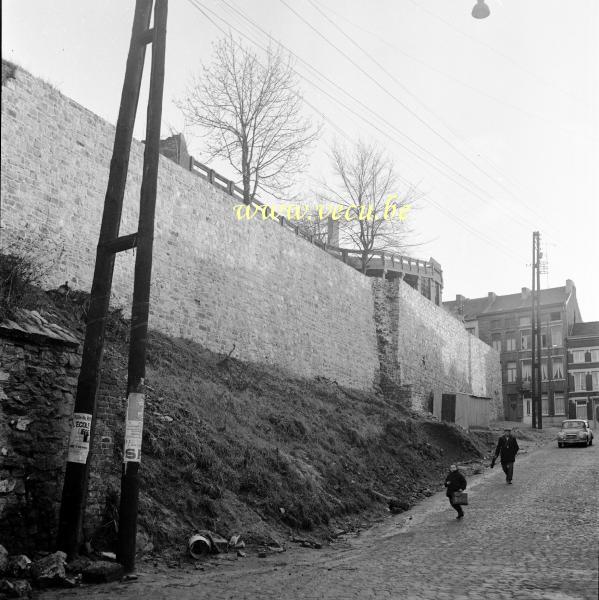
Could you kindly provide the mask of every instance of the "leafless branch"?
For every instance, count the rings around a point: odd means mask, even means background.
[[[355,146],[349,149],[336,144],[331,150],[332,167],[338,178],[337,185],[325,184],[324,196],[326,200],[343,208],[343,216],[338,220],[341,236],[349,244],[362,251],[362,269],[364,273],[374,253],[384,251],[401,252],[411,245],[406,242],[411,231],[407,224],[409,220],[409,212],[422,194],[413,187],[401,192],[394,163],[382,150],[374,145],[358,141]]]
[[[187,125],[196,126],[204,137],[206,154],[211,158],[219,157],[227,160],[240,178],[246,203],[252,201],[258,189],[274,195],[292,186],[293,177],[306,167],[306,152],[320,134],[320,127],[313,125],[310,120],[302,115],[303,101],[298,91],[297,79],[290,59],[285,56],[281,48],[269,46],[265,63],[260,62],[256,54],[229,36],[216,43],[213,63],[202,66],[201,76],[193,81],[185,98],[177,102],[185,117]]]

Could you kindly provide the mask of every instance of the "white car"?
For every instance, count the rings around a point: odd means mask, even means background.
[[[593,432],[587,420],[579,419],[571,419],[562,421],[561,428],[557,435],[558,447],[562,448],[567,445],[575,445],[582,444],[586,446],[591,446],[593,442]]]

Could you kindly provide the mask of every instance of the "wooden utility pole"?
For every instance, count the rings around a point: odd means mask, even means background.
[[[555,416],[555,406],[553,396],[553,358],[551,328],[551,319],[549,314],[546,321],[547,333],[546,337],[547,341],[547,367],[548,383],[547,387],[548,405],[551,401],[553,404],[553,413]]]
[[[540,247],[540,235],[537,230],[533,235],[532,291],[532,308],[531,329],[532,345],[532,359],[531,363],[532,369],[532,427],[542,429],[542,388],[541,365],[541,332],[540,309],[540,260],[541,256]]]
[[[146,129],[146,137],[139,218],[130,337],[127,392],[127,411],[119,519],[119,537],[117,558],[127,571],[133,571],[135,564],[136,534],[142,437],[143,427],[145,366],[149,309],[155,210],[159,156],[160,133],[165,63],[165,53],[168,0],[155,0],[151,77]]]
[[[537,233],[535,230],[532,235],[532,285],[531,304],[532,310],[530,318],[530,333],[531,349],[530,372],[531,379],[530,392],[530,396],[532,408],[532,428],[536,430],[537,424],[537,378],[535,366],[536,348],[535,323],[536,323],[536,286],[535,267],[537,259],[536,244],[536,237]]]
[[[149,289],[156,184],[150,184],[157,171],[157,154],[154,161],[154,144],[150,153],[146,147],[144,166],[145,194],[143,183],[140,213],[140,231],[119,237],[119,232],[135,118],[137,110],[147,43],[153,43],[152,71],[154,84],[148,109],[148,130],[152,121],[152,137],[156,135],[156,118],[160,121],[164,64],[166,9],[167,0],[156,0],[155,28],[149,29],[153,0],[136,0],[134,19],[118,118],[99,238],[83,349],[82,364],[78,381],[61,503],[57,541],[58,548],[65,551],[70,558],[77,554],[82,540],[81,529],[87,491],[90,456],[89,449],[95,426],[96,400],[103,354],[105,326],[111,292],[115,255],[119,252],[143,246],[144,266],[138,268],[139,252],[136,263],[133,310],[136,318],[143,318],[143,310],[136,312],[135,289],[139,303],[147,304],[149,298],[138,290],[144,286],[137,280],[142,278]],[[147,210],[151,210],[151,218],[141,215]],[[165,26],[157,27],[163,17]],[[160,46],[162,58],[157,51],[156,46]],[[132,381],[130,366],[129,380]],[[143,336],[145,351],[145,332]],[[148,248],[150,253],[148,266]]]
[[[541,293],[540,288],[540,261],[542,257],[542,254],[540,250],[540,232],[536,232],[536,324],[537,346],[537,363],[538,375],[537,398],[537,428],[542,430],[542,388],[541,365],[541,351],[542,347],[541,340],[541,307],[540,297]]]

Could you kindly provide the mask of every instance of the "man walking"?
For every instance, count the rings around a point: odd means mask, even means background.
[[[506,482],[511,485],[512,482],[515,458],[519,450],[519,447],[516,439],[513,434],[513,430],[509,429],[505,429],[503,434],[499,439],[491,466],[493,467],[498,456],[500,456],[501,465],[506,477]]]

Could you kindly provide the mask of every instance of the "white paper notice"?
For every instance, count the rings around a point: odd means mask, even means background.
[[[124,462],[141,462],[141,453],[143,426],[144,395],[140,393],[130,393],[128,399],[124,452],[123,458]]]
[[[73,413],[73,422],[69,442],[67,461],[76,463],[85,464],[89,453],[91,429],[92,415],[85,413]]]

